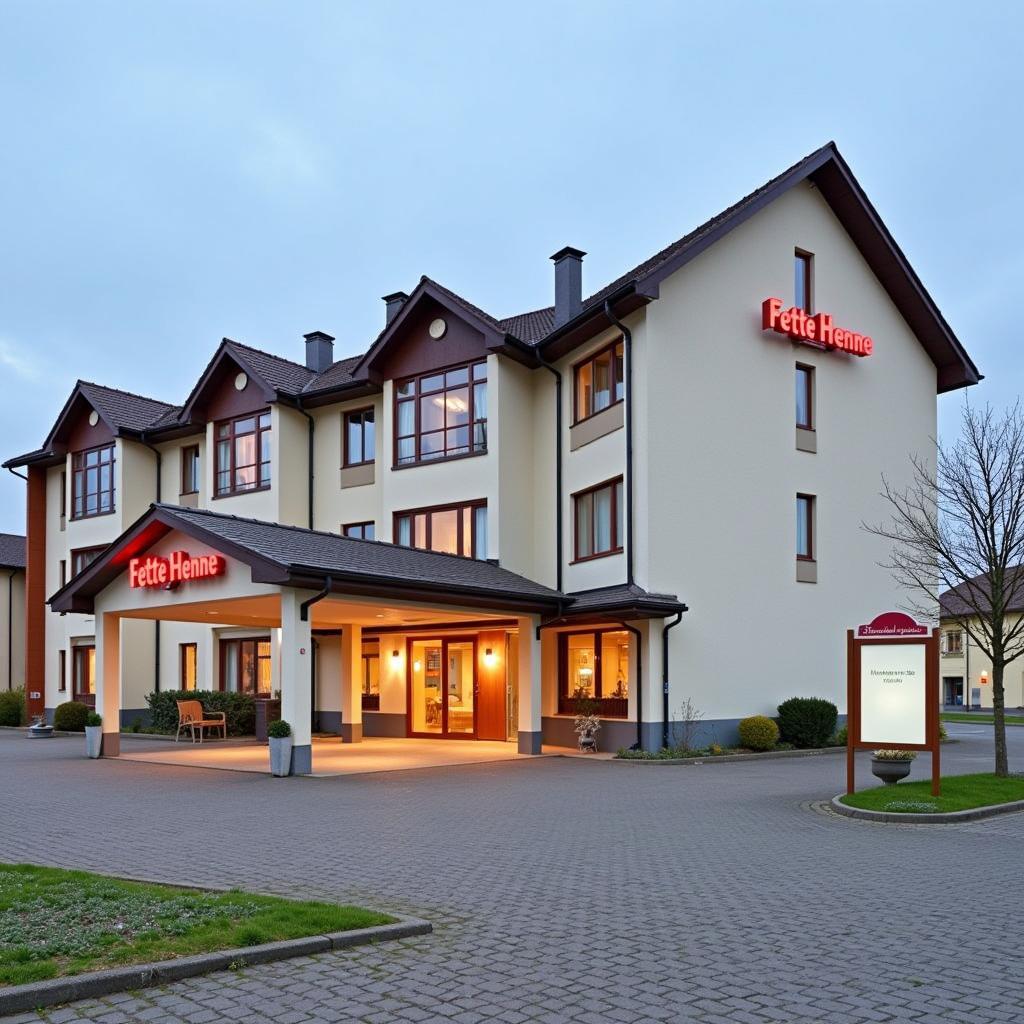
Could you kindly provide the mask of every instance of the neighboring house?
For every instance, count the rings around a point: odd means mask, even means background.
[[[859,526],[884,515],[878,479],[910,483],[910,454],[934,455],[937,393],[972,385],[980,375],[831,143],[599,291],[583,295],[581,250],[554,254],[554,305],[499,319],[425,276],[411,292],[385,296],[385,327],[362,355],[335,361],[330,335],[306,334],[302,363],[224,339],[180,406],[79,381],[38,450],[7,461],[28,471],[30,691],[44,691],[46,711],[73,697],[98,703],[107,721],[140,715],[153,688],[217,688],[280,696],[302,758],[312,727],[354,740],[366,735],[516,740],[524,751],[573,742],[572,716],[581,695],[597,702],[603,748],[660,745],[687,697],[705,714],[705,735],[728,743],[739,719],[799,694],[829,697],[843,707],[845,629],[907,598],[878,566],[885,546]]]
[[[0,533],[0,691],[22,688],[24,684],[25,654],[25,565],[26,537],[14,534]]]
[[[966,627],[978,618],[972,614],[972,605],[963,599],[964,584],[940,594],[940,673],[943,705],[954,707],[992,708],[992,661],[971,637]],[[1008,708],[1024,708],[1024,658],[1009,664],[1004,670],[1004,706]],[[1009,629],[1018,622],[1024,613],[1024,593],[1018,600],[1012,601],[1008,613]]]

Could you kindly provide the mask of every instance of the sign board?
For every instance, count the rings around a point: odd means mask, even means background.
[[[932,792],[939,795],[939,703],[938,684],[939,662],[939,630],[920,624],[902,612],[886,612],[854,630],[848,630],[847,775],[847,792],[854,792],[855,751],[859,749],[878,749],[929,750],[932,756]]]
[[[864,357],[873,354],[874,343],[872,337],[836,326],[831,315],[826,313],[811,314],[796,306],[786,309],[781,299],[771,297],[762,302],[762,329],[776,332],[797,341],[828,349],[833,349]]]
[[[221,576],[226,572],[226,559],[218,554],[191,556],[185,551],[176,551],[165,557],[152,555],[140,558],[132,558],[129,563],[129,582],[131,588],[146,588],[173,587],[183,582]]]

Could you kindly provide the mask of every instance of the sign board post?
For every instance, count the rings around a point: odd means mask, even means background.
[[[939,695],[939,630],[918,623],[902,612],[887,612],[847,633],[848,698],[847,703],[847,793],[855,791],[855,754],[857,750],[881,748],[930,751],[932,768],[932,795],[940,795]]]

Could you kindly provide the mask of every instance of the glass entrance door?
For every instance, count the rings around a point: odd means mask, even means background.
[[[408,662],[409,684],[410,734],[443,738],[474,738],[476,729],[475,701],[476,695],[475,640],[462,638],[409,640]]]
[[[75,646],[73,650],[73,689],[74,699],[91,707],[95,707],[95,646]]]

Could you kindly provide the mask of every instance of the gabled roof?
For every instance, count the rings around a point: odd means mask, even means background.
[[[0,569],[24,569],[26,565],[26,536],[7,533],[0,533]]]
[[[984,611],[990,611],[990,598],[991,585],[985,574],[981,574],[939,594],[940,618],[969,618],[976,614],[975,609],[980,607]],[[1008,612],[1024,612],[1024,581],[1020,575],[1024,571],[1024,567],[1019,567],[1015,570],[1008,570],[1009,578],[1005,584],[1003,598]]]

